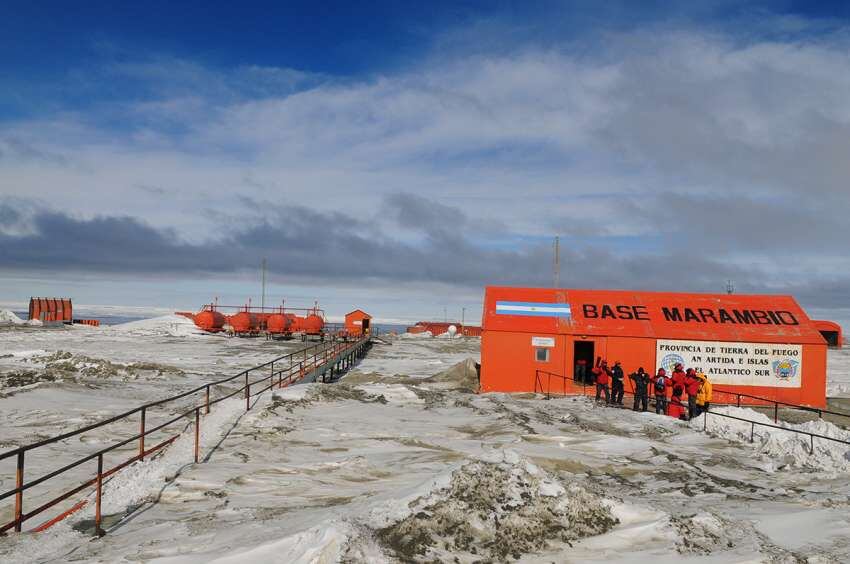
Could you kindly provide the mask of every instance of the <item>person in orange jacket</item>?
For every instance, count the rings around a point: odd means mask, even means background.
[[[603,360],[592,371],[596,377],[596,394],[595,401],[599,402],[601,393],[604,391],[606,405],[611,403],[609,385],[612,372],[607,365],[607,361]]]
[[[674,394],[678,390],[680,395],[685,392],[685,388],[686,374],[683,365],[680,363],[675,364],[673,372],[671,376],[671,386]]]
[[[688,418],[690,419],[697,416],[697,407],[696,402],[698,393],[703,381],[697,377],[696,371],[692,368],[688,368],[686,373],[685,388],[685,393],[687,394],[688,410]]]
[[[661,414],[666,413],[667,399],[667,390],[670,386],[670,380],[667,376],[665,368],[659,368],[656,375],[651,378],[651,386],[654,392],[655,400],[655,406],[656,414]]]
[[[686,420],[688,419],[686,406],[682,402],[681,393],[674,392],[667,408],[667,415],[682,420]]]

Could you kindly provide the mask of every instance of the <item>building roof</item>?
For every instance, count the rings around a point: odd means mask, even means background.
[[[792,296],[781,295],[706,294],[635,291],[499,287],[490,286],[485,291],[483,330],[531,332],[595,336],[620,336],[691,340],[819,344],[826,343],[814,324]]]
[[[363,311],[359,309],[356,309],[346,314],[345,317],[348,317],[353,315],[358,314],[362,315],[364,318],[368,318],[371,319],[371,315],[370,315]]]

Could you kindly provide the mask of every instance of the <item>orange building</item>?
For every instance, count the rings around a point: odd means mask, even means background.
[[[627,375],[641,366],[653,374],[660,365],[669,370],[677,361],[706,373],[716,388],[820,408],[825,405],[827,343],[818,328],[791,296],[665,293],[656,292],[489,287],[485,290],[480,383],[482,392],[534,392],[537,370],[575,378],[583,361],[588,372],[598,360],[621,361]],[[581,393],[580,384],[558,380],[558,391]]]
[[[364,335],[370,333],[370,326],[372,317],[368,314],[359,309],[357,309],[345,315],[345,330],[348,335]]]
[[[70,298],[55,298],[31,297],[29,304],[29,320],[39,320],[45,322],[55,322],[72,323],[73,315],[72,303]]]

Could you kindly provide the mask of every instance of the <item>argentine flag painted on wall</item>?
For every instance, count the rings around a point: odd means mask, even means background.
[[[527,302],[496,301],[496,314],[530,316],[571,318],[571,312],[570,305],[563,303]]]

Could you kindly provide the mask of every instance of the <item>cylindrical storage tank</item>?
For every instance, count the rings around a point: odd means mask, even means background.
[[[197,327],[205,331],[212,332],[217,332],[221,331],[225,322],[225,316],[216,311],[204,310],[194,316],[194,321]]]
[[[270,314],[267,319],[267,332],[275,334],[282,334],[288,332],[291,321],[285,314]]]
[[[304,330],[304,324],[305,318],[292,314],[286,314],[290,319],[290,332],[300,332]]]
[[[229,322],[235,333],[250,333],[258,330],[259,326],[257,318],[255,315],[248,312],[243,311],[229,317]]]
[[[303,330],[306,334],[311,335],[317,335],[321,333],[324,326],[324,320],[319,316],[315,314],[310,314],[305,318],[303,325]]]

